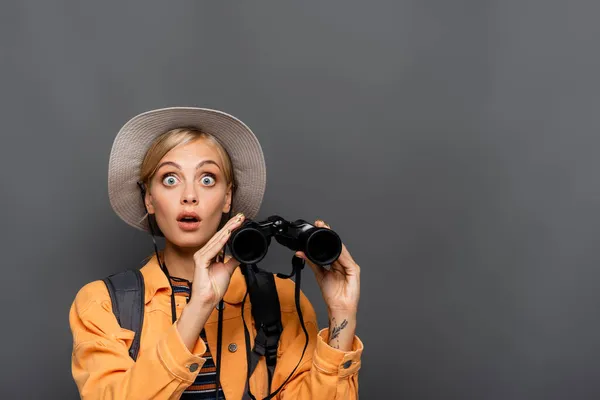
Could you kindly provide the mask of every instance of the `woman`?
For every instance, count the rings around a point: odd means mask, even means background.
[[[247,385],[247,366],[244,324],[254,333],[249,302],[245,300],[246,284],[236,259],[224,256],[224,247],[232,233],[246,220],[256,216],[262,201],[266,183],[266,171],[263,153],[257,138],[245,124],[232,116],[216,110],[184,107],[154,110],[136,116],[122,127],[114,141],[109,162],[109,196],[113,209],[130,226],[165,237],[164,250],[156,252],[141,269],[144,282],[144,319],[139,352],[135,360],[127,353],[135,332],[119,327],[106,286],[100,279],[85,285],[77,294],[70,311],[70,325],[73,336],[72,372],[82,399],[105,399],[248,398],[248,388],[257,399],[269,395],[268,370],[263,358],[255,368]],[[270,387],[278,388],[291,376],[276,396],[281,399],[350,399],[358,397],[358,373],[363,345],[355,335],[360,269],[343,245],[339,259],[328,269],[312,264],[301,251],[296,256],[305,259],[315,274],[329,313],[330,328],[318,331],[316,315],[310,301],[301,294],[301,308],[309,338],[304,357],[305,337],[295,308],[294,285],[289,279],[276,279],[283,328],[277,350],[277,362]],[[220,374],[216,370],[213,358],[218,342],[223,344]],[[315,226],[329,228],[323,221],[316,221]],[[217,326],[222,325],[221,338],[217,337]]]

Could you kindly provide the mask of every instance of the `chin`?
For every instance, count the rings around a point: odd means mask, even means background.
[[[172,236],[170,242],[174,245],[180,248],[185,249],[198,249],[202,247],[208,241],[197,232],[189,233],[182,232],[178,232],[174,235],[170,235]]]

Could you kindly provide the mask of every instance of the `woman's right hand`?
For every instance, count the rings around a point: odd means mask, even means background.
[[[232,275],[234,271],[240,263],[237,259],[232,258],[225,262],[215,262],[216,257],[224,247],[229,239],[233,231],[241,226],[244,220],[244,215],[240,213],[231,219],[199,250],[194,255],[195,269],[190,302],[198,302],[206,306],[215,307],[224,295],[229,285]]]

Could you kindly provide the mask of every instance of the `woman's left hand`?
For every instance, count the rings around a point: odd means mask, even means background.
[[[309,265],[315,274],[316,279],[328,308],[329,315],[356,315],[360,294],[360,268],[351,256],[344,244],[342,244],[342,250],[338,260],[331,265],[329,270],[314,264],[300,251],[296,252],[296,256],[304,259]],[[317,220],[314,225],[320,227],[331,229],[324,221]]]

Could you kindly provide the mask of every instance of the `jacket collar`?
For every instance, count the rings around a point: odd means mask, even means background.
[[[141,271],[144,277],[145,293],[145,304],[149,303],[152,298],[160,291],[165,291],[167,295],[171,295],[171,287],[167,277],[161,268],[157,260],[156,255],[153,255],[147,263],[142,267]],[[241,303],[246,292],[246,286],[245,279],[239,267],[235,269],[231,279],[230,284],[223,298],[226,303],[233,304],[237,304]]]

